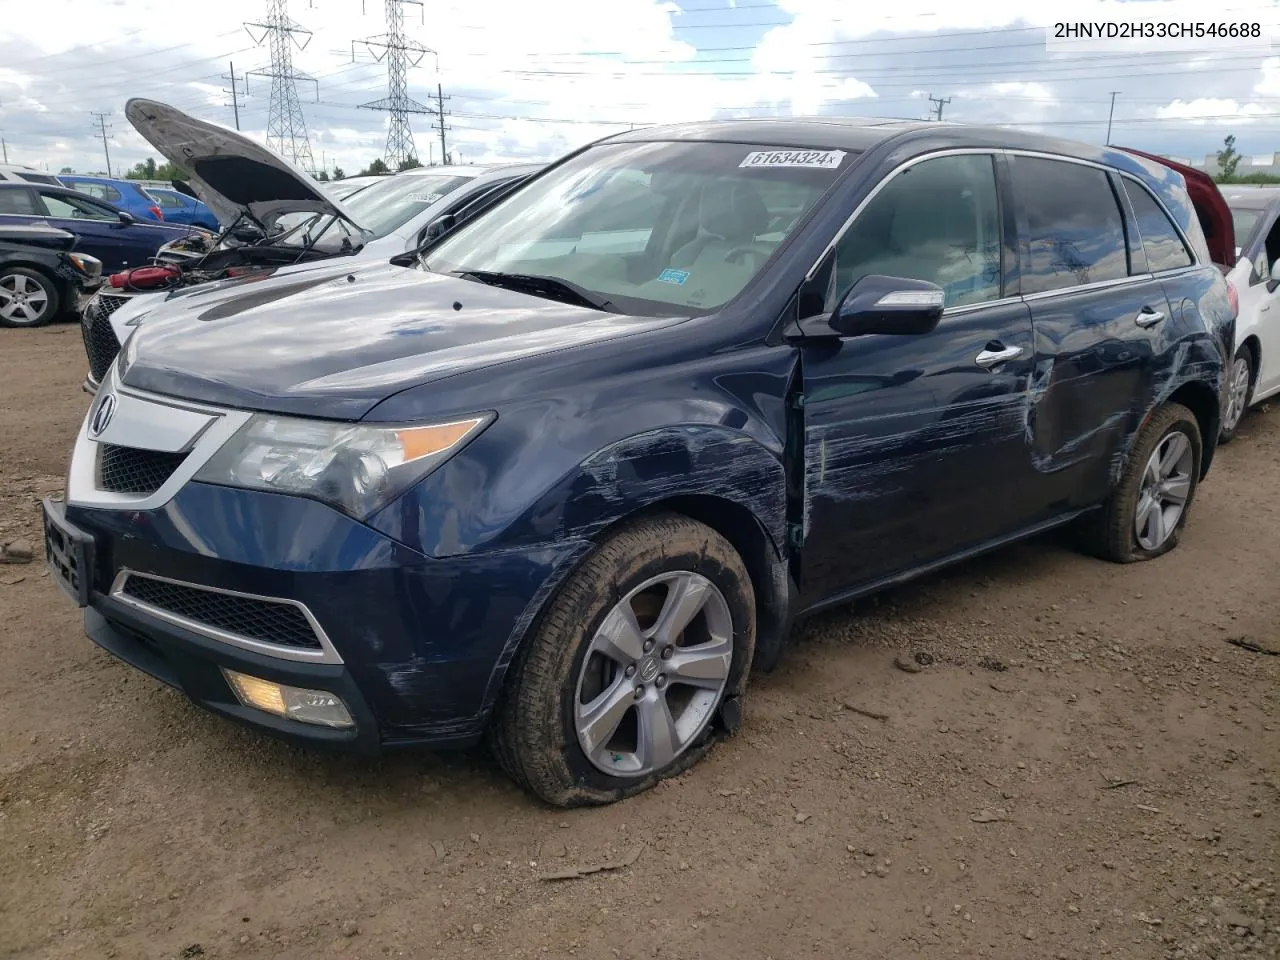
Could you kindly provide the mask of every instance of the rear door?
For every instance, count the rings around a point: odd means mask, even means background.
[[[1169,321],[1170,307],[1160,282],[1150,272],[1127,214],[1119,179],[1103,167],[1078,161],[1017,154],[1008,157],[1019,225],[1022,292],[1035,326],[1035,400],[1031,425],[1035,463],[1043,479],[1044,511],[1051,514],[1100,502],[1109,488],[1114,464],[1153,397],[1156,346],[1161,326]]]

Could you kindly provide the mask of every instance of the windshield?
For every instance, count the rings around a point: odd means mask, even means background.
[[[524,187],[428,251],[425,266],[435,272],[532,275],[560,279],[597,295],[624,313],[706,313],[726,303],[747,285],[793,228],[856,155],[854,151],[779,148],[760,145],[692,141],[605,144],[591,148]]]
[[[1250,235],[1264,211],[1254,209],[1232,208],[1231,211],[1235,240],[1238,250],[1247,245]]]
[[[393,232],[441,198],[469,181],[472,177],[453,175],[401,174],[369,185],[353,194],[343,204],[356,221],[372,232],[372,238],[380,238]]]

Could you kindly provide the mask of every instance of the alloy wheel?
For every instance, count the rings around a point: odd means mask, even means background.
[[[23,274],[11,274],[0,277],[0,317],[15,325],[24,325],[37,323],[43,316],[48,307],[49,295],[45,288],[34,279]]]
[[[1233,431],[1242,418],[1245,411],[1251,376],[1250,366],[1246,357],[1236,357],[1231,368],[1227,409],[1225,413],[1223,429],[1227,432]]]
[[[1191,442],[1183,432],[1175,430],[1164,437],[1153,452],[1143,472],[1135,517],[1135,532],[1139,545],[1147,551],[1158,550],[1174,532],[1184,512],[1191,488],[1195,459]]]
[[[616,777],[643,777],[664,768],[700,737],[727,686],[731,668],[734,630],[729,606],[718,588],[708,578],[690,571],[672,571],[650,579],[635,588],[612,608],[591,640],[579,673],[573,704],[575,731],[584,754],[597,769]]]

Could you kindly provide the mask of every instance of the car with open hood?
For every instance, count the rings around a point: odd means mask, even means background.
[[[217,281],[248,276],[259,280],[277,272],[293,276],[335,262],[353,270],[352,261],[385,261],[416,249],[434,232],[442,232],[469,218],[543,168],[544,164],[500,164],[496,165],[420,167],[392,176],[375,178],[346,200],[343,213],[276,206],[269,217],[274,235],[269,241],[256,232],[238,240],[239,226],[226,232],[222,238],[184,239],[159,250],[155,267],[114,275],[82,314],[82,332],[89,368],[83,387],[92,393],[123,342],[143,318],[185,311],[188,298],[219,298],[227,288]],[[322,194],[329,185],[311,181],[299,185]],[[252,217],[246,226],[256,230],[266,228]],[[253,155],[261,157],[265,149],[251,143]],[[211,187],[193,183],[191,187],[207,194]],[[344,216],[361,223],[357,233]],[[267,185],[259,185],[261,197],[267,196]],[[227,150],[240,141],[227,139]],[[196,125],[218,128],[200,121]]]
[[[988,127],[828,118],[693,123],[625,132],[571,153],[476,217],[429,241],[406,267],[388,263],[229,283],[225,297],[137,327],[110,368],[75,440],[64,500],[44,502],[46,554],[55,579],[80,607],[92,642],[220,715],[298,742],[355,750],[490,742],[506,771],[537,796],[560,806],[617,801],[688,768],[742,722],[750,669],[774,666],[793,623],[818,611],[1042,531],[1073,523],[1090,551],[1115,562],[1154,560],[1176,546],[1215,451],[1235,313],[1181,174],[1123,151]]]

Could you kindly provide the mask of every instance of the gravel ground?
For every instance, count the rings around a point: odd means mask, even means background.
[[[763,958],[840,957],[1085,958],[1280,957],[1280,658],[1233,645],[1233,639],[1280,651],[1280,410],[1248,417],[1238,440],[1221,451],[1178,550],[1157,562],[1118,568],[1083,557],[1051,538],[1015,547],[809,623],[775,674],[753,678],[743,730],[692,771],[625,805],[566,813],[542,808],[512,787],[485,756],[400,754],[373,762],[296,751],[211,716],[93,647],[39,562],[0,568],[0,956],[31,958],[368,958],[401,957]],[[38,547],[37,497],[61,490],[66,455],[88,399],[77,389],[85,363],[74,325],[0,333],[7,374],[0,388],[0,543],[23,537]],[[572,880],[542,880],[543,873],[610,862],[627,864]]]

